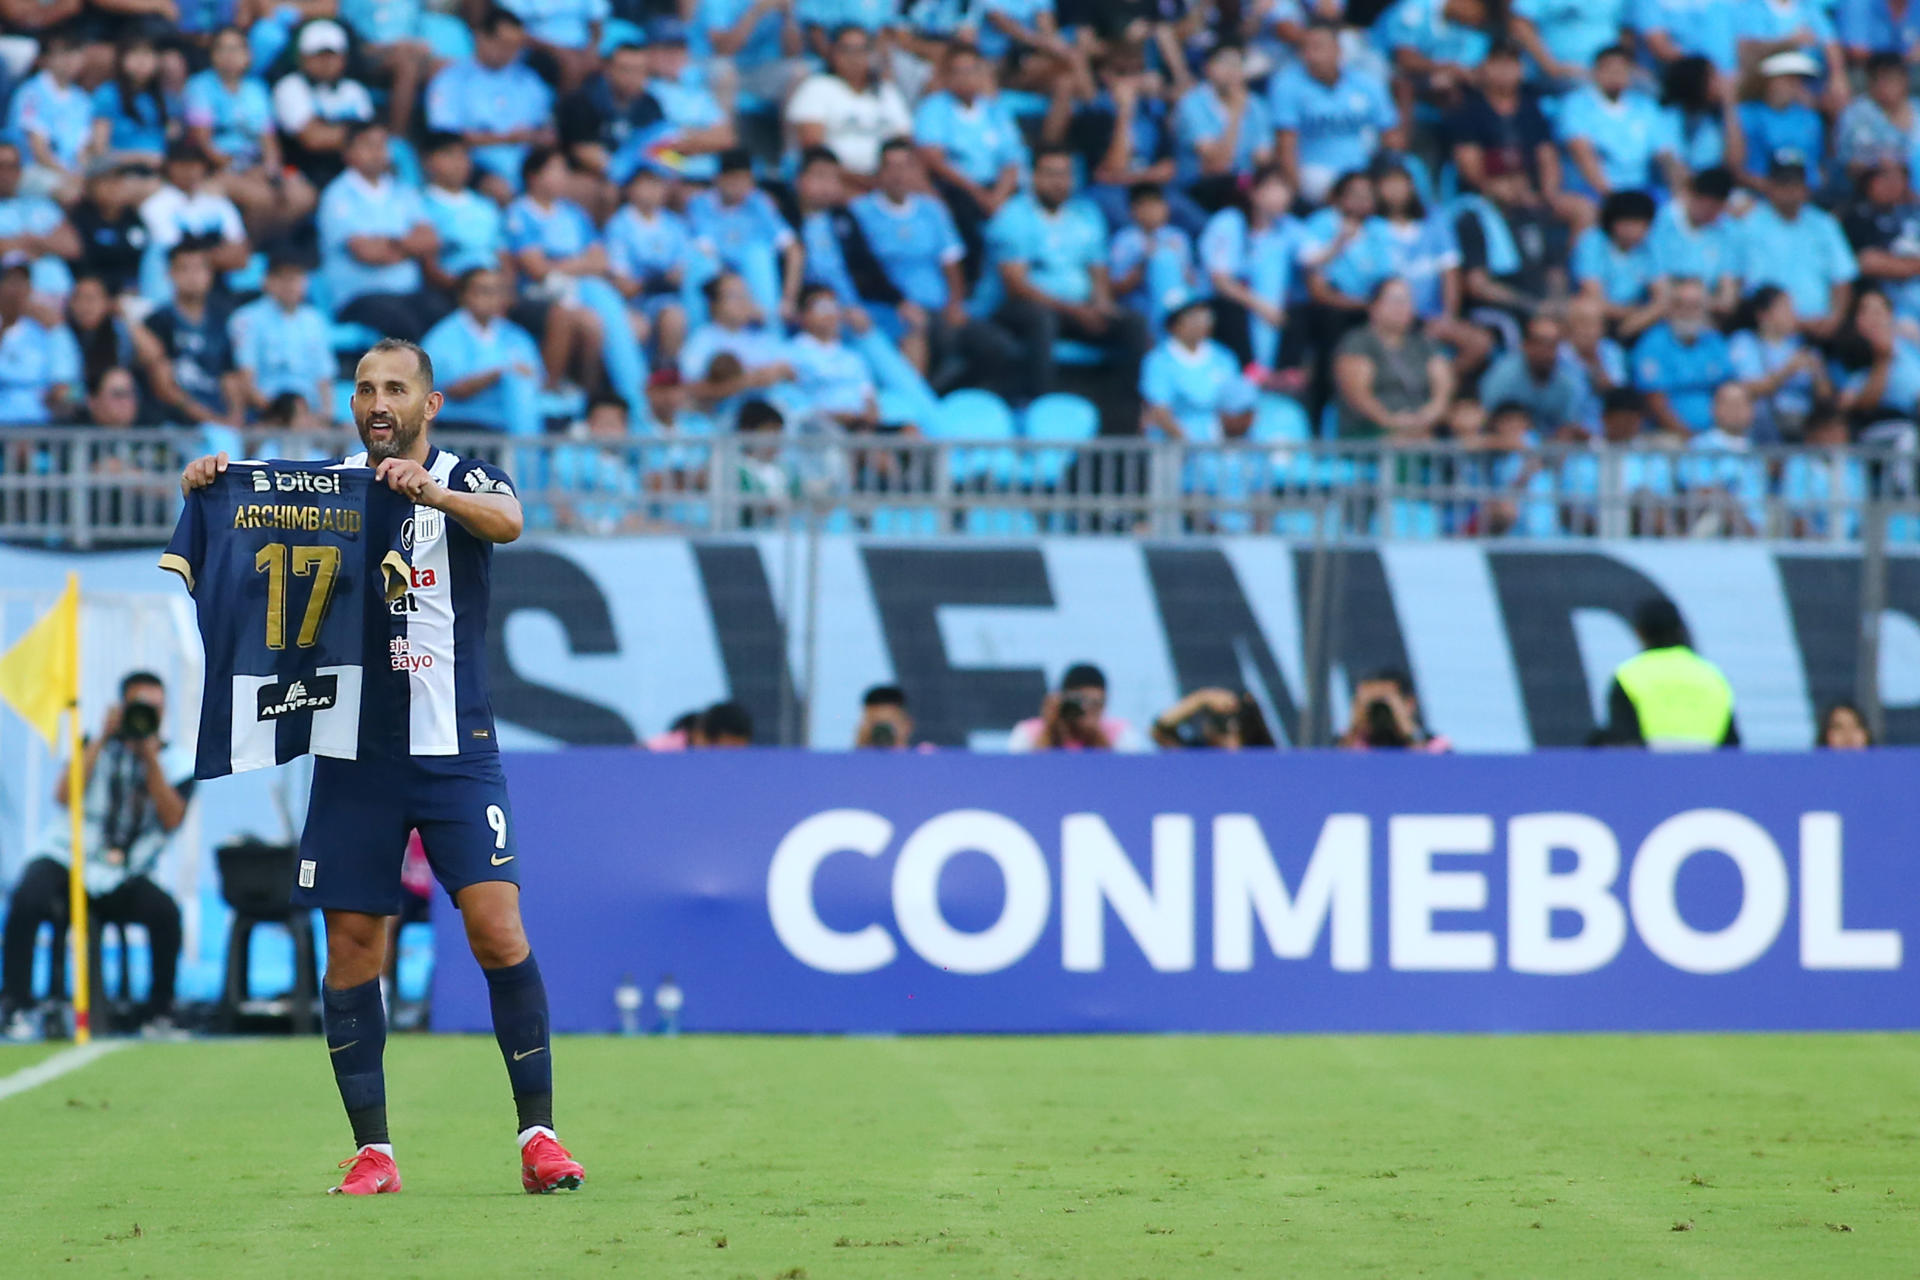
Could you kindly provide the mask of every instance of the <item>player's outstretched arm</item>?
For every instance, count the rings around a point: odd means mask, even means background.
[[[418,462],[401,458],[390,458],[381,462],[375,470],[376,479],[419,504],[439,509],[477,538],[494,543],[511,543],[519,537],[523,529],[523,512],[517,498],[507,493],[458,493],[441,484]]]
[[[190,462],[183,471],[181,485],[183,496],[189,495],[196,490],[210,486],[229,467],[229,457],[224,451],[213,455],[201,457]]]

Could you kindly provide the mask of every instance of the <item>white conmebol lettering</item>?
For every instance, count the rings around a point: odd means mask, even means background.
[[[1618,955],[1627,935],[1626,913],[1611,889],[1620,871],[1621,855],[1611,828],[1591,816],[1572,813],[1542,813],[1516,816],[1508,823],[1508,966],[1515,971],[1540,974],[1571,974],[1591,972],[1607,965]],[[1555,910],[1578,914],[1582,926],[1572,937],[1553,937],[1551,923]],[[1560,874],[1551,870],[1554,850],[1567,850],[1575,856],[1574,869]]]
[[[1847,929],[1844,924],[1842,819],[1834,812],[1803,813],[1800,823],[1800,878],[1801,886],[1800,949],[1802,966],[1807,969],[1896,970],[1902,965],[1903,940],[1899,930]]]
[[[1194,821],[1189,815],[1157,814],[1152,821],[1152,886],[1145,883],[1108,824],[1097,814],[1073,814],[1063,818],[1061,839],[1062,877],[1061,898],[1063,967],[1074,972],[1099,972],[1105,965],[1105,906],[1110,904],[1154,970],[1168,972],[1190,971],[1194,963]]]
[[[865,810],[837,809],[816,814],[795,825],[780,842],[770,863],[767,887],[768,908],[775,933],[791,955],[812,968],[828,973],[851,974],[871,972],[892,963],[898,951],[893,937],[875,922],[851,932],[834,931],[821,920],[815,907],[814,882],[818,867],[835,852],[850,851],[872,858],[884,852],[893,834],[892,824],[882,816]]]
[[[892,878],[895,921],[908,944],[928,963],[957,973],[975,974],[993,972],[1013,965],[1028,953],[1044,931],[1051,904],[1050,876],[1043,853],[1026,829],[1003,815],[981,810],[956,810],[937,816],[918,828],[904,843]],[[1002,914],[993,924],[976,934],[957,930],[946,920],[938,901],[938,882],[949,859],[967,851],[983,852],[997,864],[1004,882]]]
[[[1486,875],[1476,871],[1437,871],[1431,861],[1436,854],[1486,854],[1493,848],[1494,824],[1488,815],[1396,815],[1389,820],[1389,959],[1393,970],[1492,970],[1497,959],[1493,934],[1482,931],[1436,931],[1432,917],[1436,911],[1484,911],[1489,898]]]
[[[1252,968],[1254,922],[1257,917],[1272,954],[1284,959],[1306,959],[1313,953],[1323,925],[1329,927],[1331,968],[1340,972],[1360,972],[1370,968],[1370,821],[1361,814],[1333,814],[1325,821],[1296,894],[1290,898],[1263,833],[1253,815],[1224,813],[1213,820],[1213,964],[1218,971],[1241,972]]]
[[[1788,876],[1782,854],[1764,828],[1743,814],[1707,808],[1675,815],[1658,825],[1640,846],[1629,879],[1629,898],[1634,923],[1643,942],[1658,958],[1683,971],[1707,974],[1729,972],[1746,966],[1766,952],[1776,939],[1786,919],[1789,893]],[[1735,863],[1742,880],[1741,906],[1732,922],[1714,933],[1695,930],[1680,914],[1673,892],[1679,869],[1697,853],[1721,851]]]

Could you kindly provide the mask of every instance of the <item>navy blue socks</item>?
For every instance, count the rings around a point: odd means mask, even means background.
[[[389,1144],[383,1064],[387,1023],[378,979],[342,991],[322,984],[323,1020],[330,1060],[357,1147]],[[544,1029],[544,999],[541,1016]]]
[[[519,964],[484,971],[489,985],[492,1021],[511,1083],[521,1134],[534,1127],[553,1128],[552,1075],[547,995],[535,958],[531,953]]]

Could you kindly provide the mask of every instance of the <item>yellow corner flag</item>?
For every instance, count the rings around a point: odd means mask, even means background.
[[[78,674],[79,595],[77,575],[69,575],[67,588],[57,605],[37,622],[0,659],[0,699],[13,707],[47,742],[50,750],[58,750],[59,715],[78,703]]]
[[[70,870],[70,934],[74,955],[72,970],[76,1044],[88,1044],[90,1037],[90,999],[88,898],[84,886],[83,812],[85,783],[79,715],[79,575],[70,572],[62,597],[51,611],[34,623],[20,640],[0,658],[0,701],[9,704],[46,740],[50,751],[59,750],[58,718],[63,711],[69,712],[68,794],[71,819]]]

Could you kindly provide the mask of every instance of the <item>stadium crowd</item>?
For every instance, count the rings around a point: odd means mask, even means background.
[[[444,10],[433,0],[0,0],[0,423],[268,425],[294,433],[337,418],[345,363],[377,333],[421,340],[448,398],[441,422],[530,438],[570,424],[593,441],[756,431],[934,432],[947,392],[980,387],[1021,410],[1066,386],[1097,404],[1102,434],[1210,442],[1299,439],[1312,423],[1338,439],[1473,445],[1483,480],[1518,497],[1475,518],[1522,530],[1541,509],[1518,495],[1596,484],[1591,440],[1629,447],[1626,487],[1652,495],[1719,494],[1721,528],[1753,531],[1769,496],[1814,503],[1860,496],[1866,472],[1815,448],[1781,462],[1753,445],[1911,444],[1920,407],[1920,203],[1910,178],[1920,132],[1910,73],[1920,15],[1877,0],[993,0],[519,0]],[[551,482],[614,507],[645,484],[631,455],[592,449],[557,459]]]

